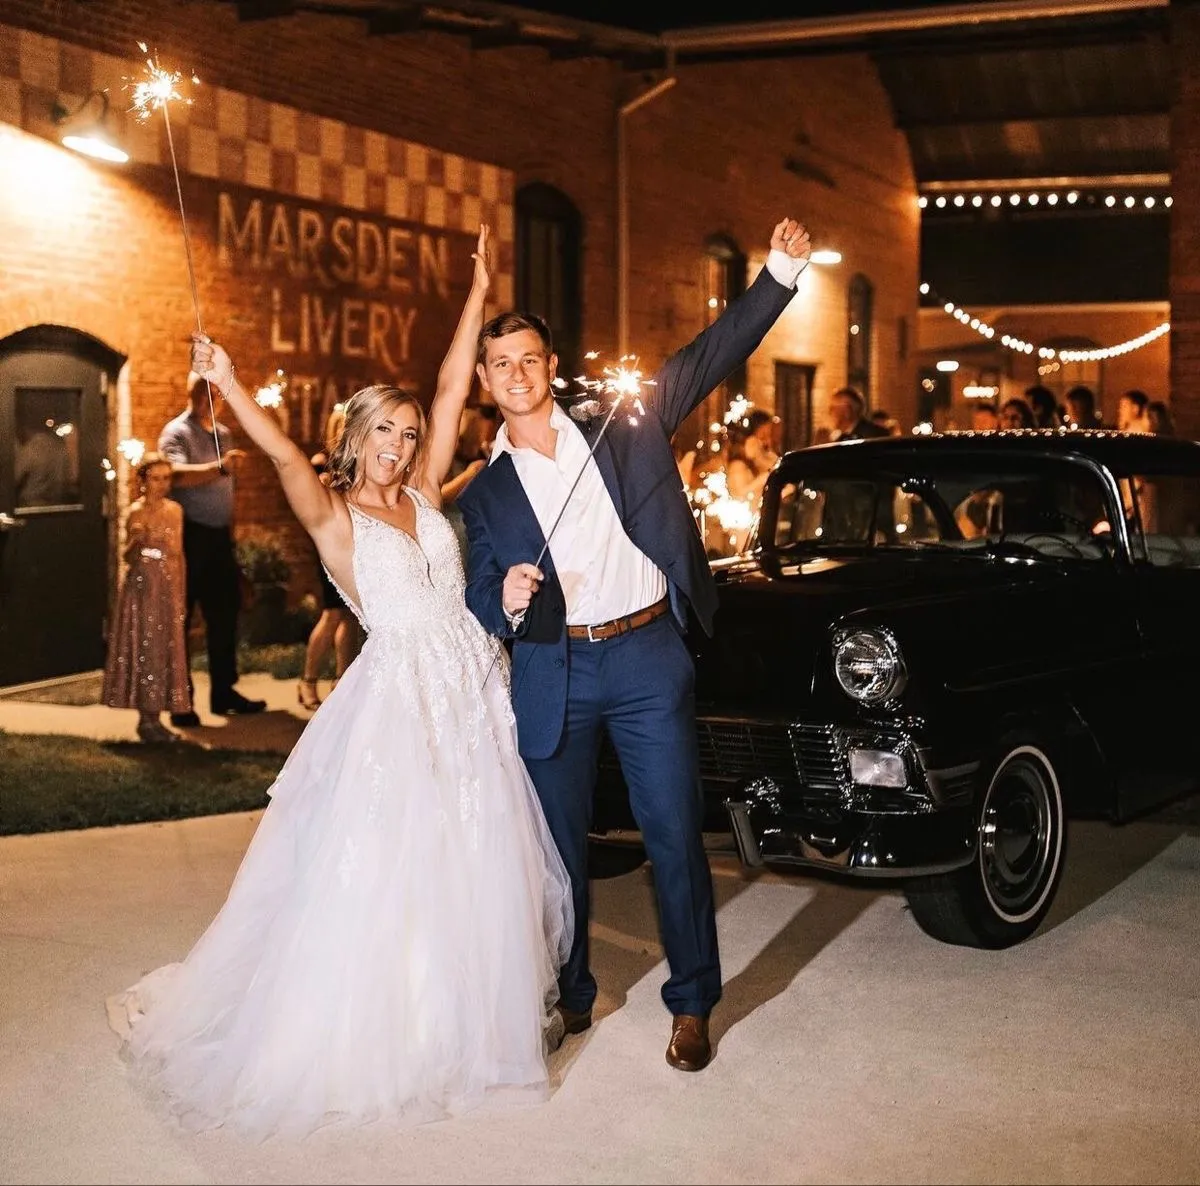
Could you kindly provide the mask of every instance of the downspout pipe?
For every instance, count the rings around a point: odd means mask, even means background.
[[[618,108],[616,133],[617,143],[617,231],[618,265],[617,287],[618,353],[622,357],[629,353],[629,307],[630,261],[629,206],[629,174],[626,120],[629,115],[653,100],[675,85],[673,53],[668,53],[667,64],[668,76]]]

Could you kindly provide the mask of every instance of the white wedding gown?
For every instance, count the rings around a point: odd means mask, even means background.
[[[506,654],[489,670],[497,647],[465,606],[463,568],[454,531],[444,516],[412,490],[418,538],[352,508],[355,577],[367,636],[362,651],[314,716],[284,765],[223,907],[183,962],[162,967],[107,1002],[110,1023],[127,1038],[122,1048],[190,1129],[228,1124],[257,1136],[380,1119],[412,1123],[460,1114],[482,1104],[543,1099],[549,1088],[542,1037],[572,933],[570,883],[516,747]]]

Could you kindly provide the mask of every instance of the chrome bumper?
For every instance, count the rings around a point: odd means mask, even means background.
[[[902,878],[946,873],[969,863],[976,853],[977,833],[973,810],[967,805],[916,813],[873,814],[846,809],[831,809],[826,803],[807,810],[803,801],[778,808],[766,806],[762,801],[732,798],[724,800],[740,862],[750,868],[779,865],[831,870],[866,878]]]

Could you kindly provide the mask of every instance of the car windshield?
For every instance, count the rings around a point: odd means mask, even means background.
[[[939,548],[986,554],[1001,552],[1064,560],[1101,560],[1110,553],[1112,533],[1104,484],[1094,471],[1079,463],[1016,459],[1005,463],[960,461],[872,472],[815,473],[781,481],[762,524],[764,543],[787,552],[839,550]]]

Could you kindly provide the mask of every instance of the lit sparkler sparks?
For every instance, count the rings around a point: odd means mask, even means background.
[[[153,109],[164,108],[170,101],[184,99],[176,88],[183,78],[182,73],[168,71],[160,67],[156,56],[149,56],[147,60],[147,75],[133,86],[133,99],[131,110],[142,120],[150,119]],[[139,49],[145,54],[149,52],[146,43],[138,42]],[[199,80],[194,74],[189,81],[199,86]],[[190,105],[191,99],[183,100]]]
[[[134,83],[131,109],[140,120],[148,120],[154,110],[161,110],[163,115],[177,194],[197,331],[203,334],[193,259],[169,111],[170,103],[181,100],[190,106],[191,98],[185,99],[177,88],[184,76],[179,72],[166,70],[160,66],[156,54],[150,54],[145,42],[137,42],[142,54],[147,54],[145,76]],[[216,457],[219,466],[223,466],[211,382],[205,376]],[[199,79],[193,74],[190,82],[199,86]]]
[[[270,409],[278,408],[283,403],[283,395],[288,383],[287,377],[282,369],[277,369],[275,376],[271,381],[259,388],[254,397],[259,406]]]
[[[588,416],[598,414],[603,405],[602,398],[606,396],[612,399],[607,414],[589,450],[588,457],[574,480],[550,529],[534,566],[539,566],[549,546],[550,539],[557,527],[576,488],[617,410],[626,399],[631,400],[639,416],[646,414],[640,398],[642,386],[653,386],[653,380],[643,380],[635,355],[624,355],[615,366],[604,366],[599,378],[577,377],[576,381],[592,398],[582,402],[571,410],[576,413],[581,408],[588,407]],[[597,352],[587,352],[586,359],[593,360],[598,357]],[[635,426],[641,421],[631,414],[628,421]]]
[[[140,462],[145,453],[145,443],[139,438],[125,438],[117,443],[116,451],[124,457],[131,466],[136,467]]]
[[[747,399],[744,395],[739,393],[731,402],[724,416],[724,425],[739,423],[743,427],[748,427],[748,417],[754,406],[753,402]]]

